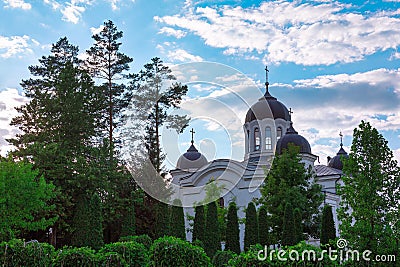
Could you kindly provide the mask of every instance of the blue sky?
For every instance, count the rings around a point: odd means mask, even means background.
[[[369,121],[389,140],[389,144],[398,159],[400,158],[400,1],[264,1],[206,1],[78,0],[63,1],[57,0],[0,0],[0,148],[3,155],[10,148],[4,139],[14,135],[17,131],[7,124],[15,114],[14,107],[26,101],[19,84],[22,79],[30,78],[27,66],[37,64],[38,58],[49,53],[50,46],[61,37],[67,36],[71,43],[79,46],[82,53],[92,45],[91,34],[110,18],[124,34],[121,50],[135,59],[130,68],[135,73],[154,56],[159,56],[166,62],[173,64],[192,62],[220,62],[221,77],[206,71],[203,76],[185,73],[183,67],[178,67],[176,75],[182,81],[189,82],[189,93],[183,105],[184,110],[193,118],[190,128],[179,137],[174,137],[179,143],[170,153],[168,164],[172,166],[178,155],[186,149],[190,139],[189,130],[192,126],[196,128],[196,142],[208,159],[232,157],[239,160],[243,159],[243,142],[242,125],[246,111],[262,92],[265,74],[264,67],[269,66],[270,93],[294,111],[293,120],[295,129],[308,139],[312,147],[312,152],[320,157],[321,163],[326,164],[326,156],[333,156],[337,152],[340,141],[338,132],[343,131],[345,148],[349,150],[352,132],[362,119]],[[231,96],[233,92],[245,99],[247,106]]]

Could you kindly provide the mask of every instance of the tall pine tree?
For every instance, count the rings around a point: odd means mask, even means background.
[[[257,213],[256,208],[253,202],[249,202],[249,203],[246,210],[245,225],[244,242],[244,249],[247,250],[249,249],[251,245],[254,245],[258,243],[258,226]]]
[[[239,230],[239,226],[237,212],[237,208],[236,204],[233,201],[229,204],[227,217],[226,236],[226,241],[225,250],[229,250],[236,253],[236,254],[240,254],[240,249]]]

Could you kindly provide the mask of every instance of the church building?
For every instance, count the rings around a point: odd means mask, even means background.
[[[217,159],[210,161],[196,149],[192,129],[192,140],[187,152],[180,156],[176,164],[176,168],[170,172],[172,176],[172,183],[180,187],[180,197],[184,205],[184,213],[194,217],[194,208],[190,206],[185,206],[185,199],[188,199],[187,203],[194,203],[202,201],[205,196],[204,188],[211,181],[216,181],[223,191],[222,196],[219,201],[220,205],[227,207],[231,201],[235,201],[238,208],[238,218],[245,218],[245,209],[249,202],[260,197],[260,186],[266,177],[265,170],[270,168],[275,154],[280,154],[291,143],[300,147],[301,161],[305,164],[305,168],[311,168],[315,174],[317,183],[321,185],[325,197],[323,205],[331,205],[334,217],[336,229],[338,227],[337,210],[340,198],[336,193],[336,184],[341,182],[342,169],[341,156],[348,156],[344,149],[342,142],[336,156],[328,159],[328,165],[316,165],[317,155],[313,154],[309,142],[294,129],[294,123],[291,118],[291,112],[285,105],[270,94],[269,85],[267,77],[265,94],[248,110],[244,121],[243,132],[245,139],[245,152],[243,162],[230,159]],[[244,231],[244,224],[239,224],[241,249],[243,249]],[[187,240],[191,241],[192,233],[187,231]],[[187,230],[189,227],[189,221],[185,219]],[[308,240],[313,243],[319,240]]]

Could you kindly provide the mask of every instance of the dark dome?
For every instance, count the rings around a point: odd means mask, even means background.
[[[199,152],[198,151],[192,143],[192,144],[187,151],[187,152],[180,156],[177,162],[177,164],[176,168],[179,169],[197,169],[203,166],[208,163],[208,162],[204,155],[203,155]]]
[[[300,147],[300,153],[306,153],[311,154],[311,148],[309,142],[302,136],[297,133],[293,127],[291,122],[289,129],[288,127],[286,134],[283,137],[278,140],[276,147],[276,153],[281,155],[283,150],[288,148],[288,144],[291,143],[295,145]]]
[[[343,169],[343,164],[341,160],[341,158],[342,156],[346,158],[348,158],[349,157],[346,151],[345,151],[342,146],[343,146],[341,143],[341,147],[336,156],[330,159],[328,163],[328,167],[329,167],[341,170]]]
[[[258,102],[251,106],[246,115],[245,123],[255,120],[261,120],[265,118],[271,118],[275,119],[280,118],[290,122],[290,115],[288,110],[284,104],[283,104],[274,97],[270,95],[268,89],[265,94],[264,97],[260,98]]]

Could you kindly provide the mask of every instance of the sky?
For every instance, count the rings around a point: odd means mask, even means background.
[[[247,109],[264,93],[265,65],[269,68],[270,93],[293,111],[292,119],[296,130],[310,142],[313,154],[319,156],[320,164],[326,164],[326,157],[336,155],[340,142],[339,132],[343,133],[344,149],[350,150],[353,129],[363,120],[368,121],[382,133],[396,157],[400,161],[400,0],[372,1],[234,1],[118,0],[0,0],[0,152],[4,156],[11,148],[5,140],[19,132],[16,128],[9,126],[10,119],[18,114],[13,108],[29,101],[23,94],[20,82],[30,77],[28,66],[37,64],[40,57],[48,55],[52,44],[65,35],[73,45],[79,45],[81,56],[93,43],[92,34],[99,30],[105,21],[112,20],[123,33],[121,51],[132,57],[131,72],[137,72],[156,55],[172,67],[179,81],[188,85],[189,91],[182,104],[182,108],[192,119],[188,128],[179,136],[163,129],[163,145],[167,155],[167,167],[173,167],[179,155],[187,149],[190,143],[190,128],[195,128],[195,144],[208,159],[223,158],[243,159],[244,147],[243,123]]]

